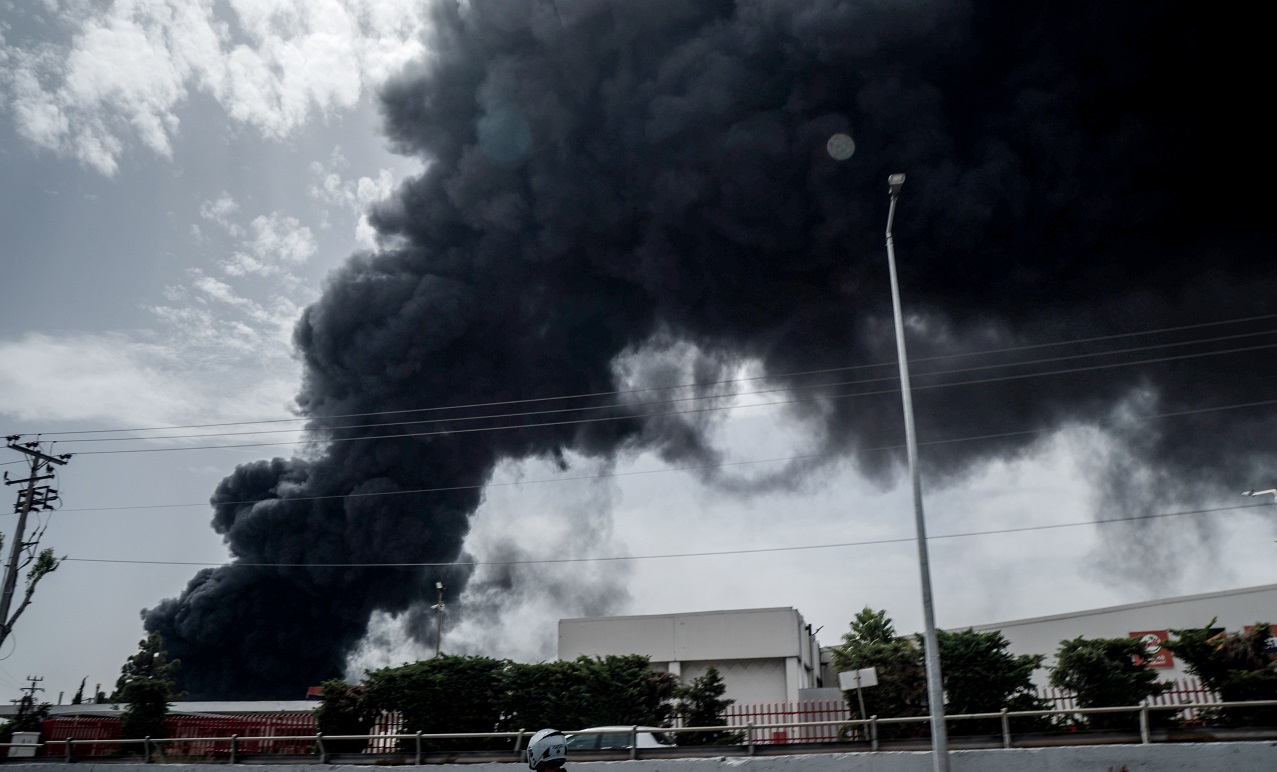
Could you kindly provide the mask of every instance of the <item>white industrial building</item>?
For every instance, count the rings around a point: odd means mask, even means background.
[[[558,657],[563,660],[586,656],[641,654],[649,657],[655,669],[674,673],[685,684],[702,675],[712,665],[718,668],[727,688],[724,696],[744,705],[838,696],[836,676],[828,669],[829,650],[824,651],[826,666],[822,674],[822,653],[809,626],[794,608],[768,608],[657,615],[570,619],[559,620]],[[973,626],[976,631],[1000,630],[1009,642],[1012,654],[1045,654],[1044,666],[1035,672],[1035,682],[1045,686],[1061,642],[1075,638],[1142,638],[1149,647],[1149,662],[1164,681],[1188,676],[1184,663],[1156,644],[1167,639],[1173,629],[1200,628],[1214,621],[1213,628],[1237,633],[1259,622],[1277,623],[1277,588],[1276,584],[1142,602],[1019,620]],[[1277,655],[1277,635],[1270,642],[1270,650]]]
[[[1009,650],[1016,654],[1044,654],[1047,658],[1035,678],[1040,683],[1045,683],[1062,641],[1079,637],[1094,638],[1115,638],[1136,637],[1144,639],[1149,647],[1149,665],[1157,670],[1163,681],[1188,676],[1183,662],[1175,658],[1172,652],[1158,647],[1157,642],[1166,640],[1172,629],[1201,628],[1215,621],[1212,627],[1231,632],[1240,632],[1257,622],[1277,623],[1277,584],[1233,590],[1170,598],[1055,615],[976,626],[977,631],[999,630],[1010,643]],[[1270,648],[1277,651],[1277,641],[1270,640]]]
[[[725,683],[725,697],[744,704],[798,700],[800,691],[820,686],[820,649],[810,628],[794,608],[770,608],[656,615],[567,619],[559,621],[558,659],[569,660],[582,656],[647,655],[655,669],[676,674],[684,684],[704,674],[711,665],[717,668]]]

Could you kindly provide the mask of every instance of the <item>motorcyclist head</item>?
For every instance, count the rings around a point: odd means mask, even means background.
[[[532,737],[527,749],[527,757],[529,769],[536,770],[556,769],[562,767],[566,760],[566,736],[557,730],[548,728],[539,731]]]

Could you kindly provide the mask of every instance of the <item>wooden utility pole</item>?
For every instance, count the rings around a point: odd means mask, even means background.
[[[43,687],[37,685],[44,680],[42,676],[26,676],[30,683],[30,687],[23,687],[19,690],[25,692],[24,696],[16,700],[10,700],[18,705],[18,713],[19,717],[24,716],[34,710],[36,704],[35,693],[44,691]]]
[[[27,455],[30,466],[30,477],[19,480],[10,480],[5,472],[5,485],[27,485],[19,493],[15,509],[19,517],[12,540],[10,555],[4,578],[3,589],[0,593],[0,646],[6,640],[17,618],[25,608],[25,602],[10,618],[10,611],[19,572],[25,565],[22,554],[24,547],[31,546],[23,541],[28,515],[34,509],[52,510],[52,502],[58,500],[58,492],[48,485],[36,486],[39,482],[53,478],[54,465],[65,465],[71,454],[56,456],[45,454],[41,449],[39,442],[18,443],[20,435],[7,436],[8,448]]]

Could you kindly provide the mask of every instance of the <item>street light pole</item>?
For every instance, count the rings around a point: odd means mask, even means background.
[[[905,179],[905,174],[892,174],[889,178],[890,205],[886,231],[886,246],[888,258],[906,438],[907,455],[911,479],[924,619],[925,665],[933,745],[933,769],[937,772],[949,772],[948,749],[942,678],[932,598],[932,591],[916,439],[902,311],[894,252],[892,229],[898,196]]]
[[[1274,503],[1277,503],[1277,488],[1274,489],[1258,490],[1251,489],[1251,490],[1244,491],[1242,495],[1254,497],[1255,496],[1272,495],[1274,498]]]
[[[438,594],[438,601],[431,608],[436,611],[436,626],[435,657],[438,658],[441,653],[441,638],[443,619],[445,609],[445,605],[443,595],[444,586],[442,582],[436,580],[436,586]]]

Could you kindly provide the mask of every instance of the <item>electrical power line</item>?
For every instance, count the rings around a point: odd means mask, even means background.
[[[300,440],[147,448],[132,448],[92,451],[75,451],[73,455],[95,455],[249,448],[414,438],[496,431],[506,431],[627,420],[646,419],[727,410],[786,405],[827,399],[831,400],[895,394],[899,389],[890,389],[784,400],[742,405],[725,405],[664,412],[519,424],[372,435],[367,436],[311,438]],[[1100,364],[1041,372],[1010,375],[948,383],[916,385],[914,391],[975,385],[1111,369],[1254,351],[1277,347],[1277,342],[1237,348],[1153,358],[1128,362]]]
[[[283,499],[290,502],[311,501],[433,493],[535,484],[579,481],[726,468],[771,463],[778,463],[822,458],[829,454],[805,454],[781,457],[688,465],[653,469],[502,482],[490,482],[482,484],[432,487],[390,491],[373,491],[313,496],[300,496]],[[1211,412],[1277,405],[1277,399],[1135,416],[1124,417],[1122,421],[1144,421],[1187,416]],[[920,447],[926,447],[1043,434],[1054,432],[1057,428],[1039,428],[919,442]],[[206,500],[201,502],[77,508],[59,508],[58,513],[99,512],[181,508],[208,507],[210,503]],[[904,445],[894,444],[856,449],[854,455],[903,449]],[[220,506],[253,505],[269,498],[218,502]]]
[[[604,410],[625,410],[707,400],[731,398],[898,381],[897,374],[877,378],[786,386],[738,393],[677,397],[652,401],[566,407],[532,411],[455,416],[407,421],[369,423],[339,426],[321,426],[322,431],[341,431],[370,428],[384,428],[471,421],[529,417]],[[1199,345],[1262,335],[1277,334],[1277,329],[1218,337],[1088,353],[915,373],[919,378],[976,372],[1131,353],[1184,345]],[[147,441],[296,433],[306,429],[295,427],[287,429],[266,429],[243,431],[169,435],[150,437],[134,436],[63,439],[63,443]],[[622,418],[633,417],[625,414]]]
[[[69,562],[109,564],[197,566],[205,567],[288,568],[468,568],[490,566],[534,565],[632,561],[713,557],[818,550],[915,542],[916,536],[909,536],[835,543],[625,556],[570,557],[497,561],[361,563],[214,563],[194,561],[174,561],[85,558],[62,558]],[[933,535],[926,537],[931,541],[1061,529],[1094,525],[1098,526],[1269,507],[1268,503],[1239,505],[1088,521],[1078,521]]]
[[[832,373],[897,365],[894,361],[724,380],[715,382],[686,384],[663,387],[647,387],[629,390],[608,391],[467,404],[454,406],[442,406],[342,414],[323,417],[328,420],[488,407],[498,407],[560,400],[623,395],[688,388],[697,388],[734,383]],[[1240,318],[1042,343],[916,358],[909,360],[916,364],[932,361],[1006,353],[1069,345],[1075,345],[1145,335],[1151,335],[1273,319],[1277,317],[1277,313]],[[40,433],[45,436],[156,431],[311,421],[313,416],[289,418],[147,427],[49,432]]]

